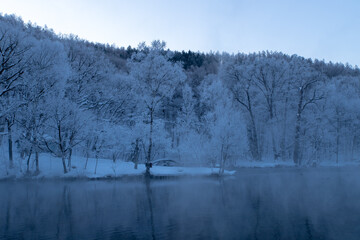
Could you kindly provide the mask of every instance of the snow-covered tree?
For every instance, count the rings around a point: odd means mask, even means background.
[[[296,117],[294,143],[293,160],[295,164],[301,164],[300,149],[300,144],[301,130],[303,119],[303,114],[306,109],[310,106],[317,103],[319,100],[323,99],[324,94],[321,88],[321,85],[324,79],[323,75],[318,71],[310,66],[308,63],[300,62],[299,59],[294,59],[291,63],[292,86],[296,92],[297,101],[296,106]]]
[[[19,104],[15,91],[22,83],[22,77],[28,62],[29,56],[28,52],[32,43],[31,39],[15,21],[1,21],[0,24],[0,98],[1,110],[0,117],[5,119],[6,125],[7,125],[8,135],[9,162],[11,167],[13,166],[12,131],[12,127],[15,122],[15,113],[19,105]]]
[[[335,149],[336,163],[339,162],[341,151],[341,146],[344,150],[344,155],[347,153],[351,153],[350,159],[353,159],[353,154],[356,148],[357,138],[359,133],[360,119],[360,82],[359,78],[348,76],[340,76],[333,78],[326,88],[327,92],[324,118],[328,121],[329,130],[332,134],[335,144]]]
[[[133,85],[136,92],[136,97],[138,101],[137,107],[139,111],[145,113],[146,117],[142,120],[149,126],[149,133],[148,137],[146,159],[149,164],[153,157],[153,149],[154,143],[153,141],[155,120],[164,100],[171,97],[176,87],[185,80],[185,76],[180,66],[169,61],[169,57],[165,54],[165,42],[154,41],[150,47],[144,45],[140,46],[140,52],[133,55],[129,62],[130,74],[133,79]],[[147,172],[149,172],[149,167],[147,167]]]
[[[210,84],[206,87],[202,93],[202,101],[206,102],[209,108],[209,110],[204,118],[204,123],[206,127],[209,140],[205,150],[209,155],[208,157],[216,164],[218,163],[220,167],[220,174],[224,173],[224,169],[229,160],[233,160],[233,165],[238,157],[243,156],[247,149],[246,146],[246,129],[240,112],[236,110],[235,103],[233,100],[230,92],[218,78],[212,78]]]
[[[80,109],[76,104],[65,98],[60,92],[52,98],[48,100],[48,104],[49,108],[48,111],[49,117],[46,123],[47,133],[43,137],[43,141],[46,148],[50,153],[57,157],[61,158],[63,167],[64,173],[66,173],[71,170],[71,160],[72,152],[73,148],[81,142],[83,134],[81,132],[85,126],[84,121],[87,119],[83,119],[84,115],[82,113]],[[68,162],[66,165],[66,158]]]
[[[31,54],[24,78],[24,83],[18,91],[22,99],[17,119],[18,126],[21,132],[19,142],[20,140],[20,149],[22,153],[27,153],[28,157],[27,165],[27,169],[29,172],[29,161],[32,153],[35,153],[36,171],[39,172],[39,154],[41,150],[41,139],[43,134],[45,134],[45,123],[48,117],[47,101],[65,82],[70,70],[68,65],[63,47],[59,42],[52,42],[48,40],[41,40],[30,50]]]
[[[283,98],[287,88],[287,83],[289,80],[289,65],[286,58],[283,54],[264,52],[255,57],[251,65],[251,73],[249,77],[254,78],[254,83],[259,90],[264,100],[263,103],[265,109],[267,110],[268,114],[265,118],[267,122],[267,130],[270,134],[273,155],[273,159],[276,161],[280,156],[279,145],[279,140],[275,132],[278,130],[278,124],[279,122],[277,116],[280,108],[279,103],[284,100]]]
[[[221,73],[221,76],[224,80],[234,99],[238,104],[240,109],[241,109],[246,113],[248,122],[247,127],[247,135],[249,147],[251,154],[253,159],[258,161],[261,160],[261,154],[259,140],[259,136],[257,127],[256,112],[256,105],[258,101],[259,95],[258,89],[255,84],[255,80],[253,77],[253,73],[254,69],[249,62],[251,62],[251,59],[246,59],[243,55],[238,55],[235,60],[231,60],[228,62],[224,63]]]

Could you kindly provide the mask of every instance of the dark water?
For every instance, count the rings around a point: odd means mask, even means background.
[[[360,168],[340,169],[241,169],[234,178],[221,180],[215,179],[183,179],[171,180],[85,181],[36,181],[0,182],[0,239],[360,239]]]

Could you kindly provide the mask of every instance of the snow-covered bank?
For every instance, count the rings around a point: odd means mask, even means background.
[[[40,155],[40,173],[36,175],[31,173],[35,173],[35,167],[31,160],[30,175],[26,173],[26,160],[17,159],[15,162],[15,167],[11,169],[3,163],[0,169],[0,179],[15,178],[15,179],[30,178],[34,179],[61,178],[79,178],[92,179],[115,178],[141,176],[145,174],[145,168],[144,164],[139,164],[138,169],[134,169],[134,165],[132,162],[116,161],[115,164],[112,160],[106,159],[99,159],[96,168],[96,159],[89,158],[86,169],[85,168],[86,158],[80,157],[73,157],[71,170],[66,174],[63,173],[63,169],[61,159],[53,157],[47,154]],[[151,169],[152,176],[159,177],[184,176],[197,176],[201,177],[214,176],[219,176],[219,168],[195,167],[173,167],[153,166]],[[229,171],[225,170],[224,175],[233,175],[236,171]]]
[[[271,167],[295,167],[296,165],[292,162],[286,162],[262,161],[239,161],[236,165],[237,168],[266,168]]]
[[[72,169],[66,174],[64,174],[61,159],[53,157],[48,154],[40,154],[40,173],[35,176],[35,165],[32,158],[30,162],[30,174],[26,174],[26,161],[18,157],[15,158],[13,170],[9,168],[6,155],[2,154],[0,161],[0,180],[9,178],[16,179],[22,179],[26,178],[37,179],[47,179],[56,178],[73,179],[77,178],[90,179],[101,179],[129,177],[139,177],[143,176],[145,172],[145,168],[144,164],[139,164],[138,169],[134,169],[134,164],[131,162],[126,162],[118,160],[114,163],[111,159],[99,159],[96,168],[96,159],[90,157],[85,170],[86,158],[75,156],[72,159]],[[176,177],[185,176],[200,177],[219,176],[219,168],[201,167],[172,167],[154,166],[151,169],[152,176],[159,177]],[[292,168],[297,166],[290,161],[286,162],[280,161],[276,162],[272,161],[238,161],[234,169],[247,168]],[[318,167],[360,167],[360,161],[341,162],[337,164],[333,162],[327,162],[323,161],[315,166]],[[227,176],[235,174],[235,171],[231,171],[225,170],[224,175]],[[314,167],[312,164],[303,167]]]
[[[238,168],[275,168],[280,167],[278,168],[285,167],[299,167],[291,161],[241,161],[237,162],[237,163],[235,167]],[[300,167],[347,167],[352,166],[356,167],[360,166],[360,161],[342,161],[338,163],[331,161],[321,161],[323,162],[319,162],[311,164],[305,164]]]

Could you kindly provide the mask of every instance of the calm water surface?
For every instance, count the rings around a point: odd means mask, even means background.
[[[0,239],[360,239],[360,168],[331,168],[327,169],[240,169],[235,177],[223,179],[187,179],[165,180],[69,181],[10,181],[0,182]]]

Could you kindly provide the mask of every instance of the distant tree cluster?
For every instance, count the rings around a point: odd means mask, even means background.
[[[35,163],[36,171],[40,171],[39,154],[49,153],[62,159],[64,173],[71,171],[71,159],[74,152],[86,157],[118,159],[136,162],[150,162],[156,158],[165,157],[174,158],[187,164],[204,164],[219,165],[223,170],[225,166],[235,166],[241,161],[292,161],[298,165],[313,164],[326,160],[335,162],[360,160],[360,73],[359,68],[341,64],[308,59],[294,55],[290,56],[279,52],[264,52],[249,54],[179,52],[166,49],[165,42],[155,41],[148,45],[142,43],[136,48],[118,48],[114,46],[90,43],[73,36],[58,36],[50,30],[29,24],[24,24],[22,20],[12,16],[0,16],[0,111],[2,144],[8,149],[8,167],[14,167],[14,153],[19,153],[30,171],[31,161]]]

